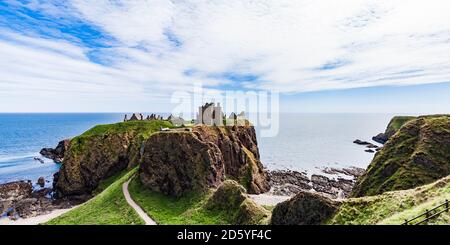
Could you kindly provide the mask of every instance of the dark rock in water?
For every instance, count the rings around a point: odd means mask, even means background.
[[[374,153],[375,151],[371,149],[366,149],[365,152]]]
[[[273,170],[268,173],[269,177],[269,182],[272,187],[286,184],[290,184],[294,186],[297,186],[302,189],[306,189],[308,190],[312,188],[310,184],[310,180],[306,174],[301,172],[288,170]]]
[[[359,177],[364,174],[365,170],[365,169],[357,167],[351,166],[353,167],[339,169],[341,168],[339,168],[327,167],[322,170],[322,172],[333,175],[340,174],[351,176],[355,179]]]
[[[276,205],[272,213],[271,224],[274,225],[317,225],[321,224],[334,215],[340,204],[339,202],[333,201],[327,198],[317,194],[308,192],[301,192],[292,198]]]
[[[366,141],[363,141],[359,139],[357,139],[352,142],[359,145],[369,145],[372,144]]]
[[[42,165],[44,162],[44,160],[38,157],[37,157],[32,158],[36,161],[39,161]]]
[[[269,217],[270,213],[264,208],[254,202],[246,193],[246,189],[235,181],[231,180],[225,180],[207,201],[206,206],[208,210],[224,213],[229,217],[232,224],[243,225],[260,224],[265,219]]]
[[[45,178],[43,177],[39,177],[38,181],[37,182],[37,183],[41,188],[45,186]]]
[[[67,150],[70,144],[70,139],[66,139],[61,141],[60,141],[55,149],[51,148],[45,148],[41,149],[40,154],[45,157],[51,159],[55,162],[57,163],[61,163],[63,161],[65,153]]]
[[[372,140],[378,143],[383,144],[387,142],[388,138],[386,134],[384,133],[380,133],[377,135],[372,137]]]
[[[378,146],[371,143],[370,143],[365,146],[368,148],[378,148]]]

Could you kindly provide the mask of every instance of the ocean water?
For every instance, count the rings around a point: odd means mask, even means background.
[[[365,152],[366,147],[352,143],[355,139],[359,139],[380,145],[370,139],[374,136],[384,131],[393,114],[342,114],[335,113],[325,114],[312,114],[282,114],[280,118],[280,124],[278,136],[270,138],[258,138],[261,159],[264,165],[269,169],[289,169],[293,170],[304,171],[309,174],[318,173],[325,167],[346,167],[353,166],[366,168],[373,158],[374,153]]]
[[[392,115],[386,114],[282,114],[280,120],[280,128],[277,137],[265,138],[258,137],[261,159],[264,165],[269,169],[290,169],[304,171],[311,173],[316,172],[321,168],[327,166],[353,166],[366,167],[371,161],[373,154],[364,152],[364,147],[351,142],[356,139],[369,140],[374,135],[384,130]],[[42,158],[39,154],[40,149],[44,147],[55,147],[60,140],[73,137],[82,133],[95,125],[118,122],[123,119],[123,114],[0,114],[0,183],[18,180],[32,180],[34,184],[38,178],[42,176],[51,182],[53,173],[58,170],[59,165],[48,159]],[[33,158],[40,157],[45,160],[44,165]],[[49,181],[46,185],[52,185]]]

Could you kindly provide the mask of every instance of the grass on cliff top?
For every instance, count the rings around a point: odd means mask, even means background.
[[[104,224],[144,224],[144,222],[126,201],[122,191],[122,184],[130,178],[135,173],[137,169],[134,169],[122,176],[116,181],[110,185],[102,192],[90,200],[78,207],[54,219],[50,220],[47,224],[54,225],[76,225],[93,224],[97,225]]]
[[[160,120],[145,120],[141,121],[130,121],[111,124],[99,125],[95,126],[82,134],[78,136],[73,138],[70,145],[69,151],[76,155],[82,152],[85,148],[86,142],[92,137],[101,137],[106,135],[115,134],[126,134],[133,135],[135,140],[135,146],[139,145],[141,141],[147,139],[154,133],[159,131],[160,127],[167,128],[172,128],[174,127],[172,123],[168,121]]]
[[[406,123],[416,118],[418,118],[414,116],[396,116],[392,118],[387,127],[387,132],[395,133],[397,131]]]
[[[410,219],[422,213],[427,209],[431,209],[443,203],[446,199],[450,199],[450,175],[433,183],[415,188],[407,190],[387,192],[381,195],[357,198],[352,198],[345,201],[334,216],[328,223],[331,224],[399,224],[403,223],[405,219]],[[431,220],[428,224],[446,224],[450,223],[450,217],[448,212],[439,216],[439,218]]]
[[[173,126],[171,122],[162,120],[152,120],[148,121],[144,120],[142,121],[131,121],[123,122],[112,124],[98,125],[85,132],[80,136],[84,137],[95,136],[100,136],[108,134],[117,133],[117,134],[124,133],[136,133],[145,137],[151,136],[149,135],[160,130],[160,127],[167,128],[172,128]]]

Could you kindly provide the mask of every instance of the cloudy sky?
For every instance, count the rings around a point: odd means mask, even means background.
[[[450,112],[450,0],[347,0],[343,1],[333,0],[178,0],[94,0],[49,1],[33,0],[0,0],[0,112],[52,112],[167,111],[171,110],[170,97],[175,91],[192,91],[193,84],[200,83],[205,89],[213,91],[236,90],[275,90],[281,92],[281,110],[307,112],[368,112],[431,113]]]

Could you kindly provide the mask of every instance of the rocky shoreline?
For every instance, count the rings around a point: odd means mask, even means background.
[[[0,217],[7,217],[11,220],[16,220],[20,218],[25,218],[34,217],[46,214],[57,209],[67,209],[78,203],[63,199],[57,200],[52,198],[52,188],[42,188],[37,190],[33,190],[32,181],[16,181],[3,184],[0,184]]]
[[[348,198],[350,195],[357,178],[362,175],[365,171],[364,169],[355,167],[343,168],[330,168],[328,167],[321,170],[325,175],[330,175],[333,177],[328,177],[324,175],[312,174],[310,178],[305,172],[301,172],[289,170],[278,170],[268,171],[269,181],[271,188],[268,194],[283,196],[292,196],[305,191],[317,193],[328,198],[337,199]],[[340,177],[344,174],[347,178]]]

